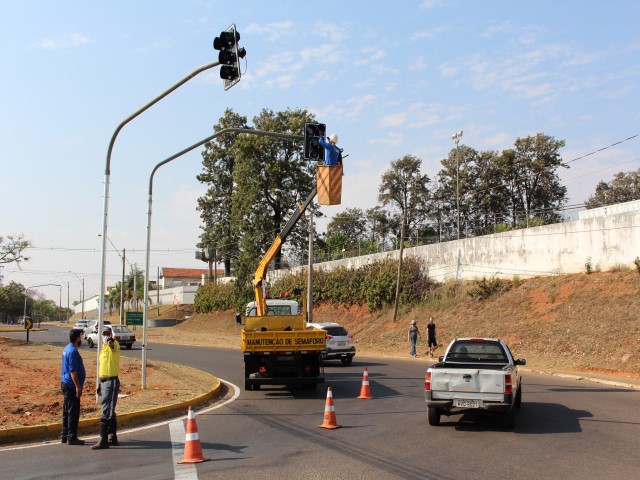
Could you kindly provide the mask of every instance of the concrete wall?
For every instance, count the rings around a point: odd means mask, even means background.
[[[424,260],[429,278],[439,281],[450,279],[476,279],[493,276],[511,278],[516,275],[522,278],[534,276],[586,272],[585,264],[590,260],[593,269],[608,270],[615,266],[623,265],[634,267],[634,259],[640,255],[640,210],[625,213],[615,214],[544,226],[405,249],[403,255],[418,257]],[[342,266],[354,268],[385,258],[398,259],[399,250],[315,264],[315,268],[332,269]],[[269,280],[274,281],[281,276],[306,267],[297,267],[289,271],[269,272]]]
[[[162,289],[160,291],[160,305],[173,305],[174,300],[182,304],[193,304],[199,286],[185,286],[183,287],[178,287]],[[85,300],[85,305],[84,309],[85,313],[93,310],[97,310],[99,297],[97,295]],[[158,305],[158,291],[153,290],[149,292],[150,301],[150,305]],[[80,303],[74,307],[74,313],[80,313],[82,310],[82,304]],[[139,304],[142,305],[142,299]]]

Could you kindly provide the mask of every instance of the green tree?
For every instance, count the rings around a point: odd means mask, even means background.
[[[472,212],[474,205],[473,194],[475,187],[475,180],[478,174],[478,168],[474,166],[478,159],[478,152],[470,147],[463,145],[451,150],[446,158],[441,161],[442,168],[438,173],[438,182],[437,193],[432,197],[429,208],[430,218],[434,220],[440,236],[446,239],[457,239],[458,215],[458,203],[460,208],[460,233],[462,238],[466,232],[472,233]]]
[[[239,135],[235,133],[228,133],[220,136],[205,145],[205,149],[202,153],[203,159],[203,172],[197,176],[198,181],[208,186],[206,194],[198,199],[197,209],[203,222],[200,240],[197,246],[207,252],[209,258],[215,256],[216,260],[224,262],[225,276],[230,276],[231,261],[238,256],[238,233],[232,226],[232,201],[235,189],[234,176],[237,161],[234,147]],[[215,133],[228,128],[241,128],[246,126],[247,118],[238,114],[228,108],[213,129]]]
[[[590,209],[613,204],[626,202],[640,199],[640,168],[637,171],[628,173],[620,172],[614,175],[613,179],[609,182],[601,181],[597,184],[594,194],[590,196],[585,204],[587,209]]]
[[[562,186],[556,172],[559,167],[570,168],[563,162],[558,150],[566,145],[563,140],[557,140],[540,132],[534,136],[519,138],[514,142],[515,162],[517,171],[519,191],[525,211],[525,218],[527,222],[534,216],[539,218],[545,223],[552,223],[561,220],[560,209],[566,202],[566,187]]]
[[[314,186],[315,178],[315,166],[303,159],[301,140],[251,135],[238,137],[234,146],[236,162],[233,177],[235,187],[232,197],[232,229],[239,237],[239,253],[235,266],[235,273],[240,286],[249,282],[261,257],[266,251],[300,202],[304,201]],[[314,116],[305,110],[290,110],[275,112],[265,109],[252,120],[257,130],[299,135],[304,130],[304,123],[314,121]],[[305,222],[300,222],[287,238],[286,250],[297,257],[307,248],[307,236],[303,227]],[[275,269],[281,268],[284,253],[280,250],[274,258]]]
[[[0,235],[0,264],[15,263],[19,265],[21,261],[27,261],[30,259],[24,256],[23,251],[30,247],[32,244],[21,235],[14,236],[9,235],[6,238]]]
[[[366,220],[364,216],[364,212],[358,208],[347,208],[347,209],[335,215],[327,225],[326,232],[327,236],[331,236],[338,233],[342,234],[348,241],[346,248],[352,248],[358,241],[362,240],[366,231]]]
[[[429,177],[420,173],[422,160],[412,155],[407,155],[390,163],[392,167],[383,174],[379,188],[378,200],[385,206],[389,205],[398,209],[401,215],[404,210],[408,211],[405,222],[405,227],[409,227],[414,223],[422,221],[420,214],[424,214],[429,198]]]
[[[12,281],[7,286],[0,286],[0,315],[2,315],[2,320],[6,322],[9,317],[15,318],[23,314],[25,295],[25,289],[23,285]],[[26,299],[29,301],[32,299],[28,298]]]

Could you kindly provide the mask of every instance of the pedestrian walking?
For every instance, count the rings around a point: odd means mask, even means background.
[[[105,327],[102,334],[103,341],[100,353],[99,378],[97,392],[102,398],[102,415],[100,421],[100,441],[91,447],[92,450],[103,449],[107,449],[111,446],[119,446],[117,435],[116,405],[120,386],[119,378],[120,348],[119,342],[114,337],[110,327]]]
[[[416,345],[417,341],[420,336],[420,333],[415,319],[411,321],[410,326],[408,330],[408,339],[411,343],[411,348],[410,355],[414,357],[418,356],[416,355]]]
[[[427,325],[428,335],[428,340],[429,354],[431,358],[433,358],[433,354],[437,346],[436,333],[436,325],[433,321],[433,317],[430,317]]]
[[[69,445],[84,445],[85,441],[78,438],[78,428],[80,412],[80,403],[86,377],[86,373],[81,355],[78,350],[81,343],[83,332],[78,329],[72,329],[69,334],[69,343],[64,349],[62,354],[61,371],[61,392],[64,397],[63,404],[62,420],[61,443],[66,443]]]

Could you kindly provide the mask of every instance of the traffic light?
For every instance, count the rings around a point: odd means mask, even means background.
[[[320,160],[324,158],[324,149],[318,142],[318,138],[326,136],[326,124],[310,123],[305,123],[304,132],[304,159],[309,160]]]
[[[220,51],[218,58],[221,65],[220,72],[220,76],[224,81],[224,89],[227,90],[240,81],[241,75],[239,60],[245,57],[247,51],[243,48],[237,46],[240,39],[240,34],[236,30],[235,24],[232,24],[226,31],[221,32],[220,36],[215,38],[213,44],[214,49]]]

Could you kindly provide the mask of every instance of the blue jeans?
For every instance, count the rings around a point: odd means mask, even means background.
[[[416,347],[417,337],[410,337],[411,347],[411,354],[412,356],[416,356]]]

